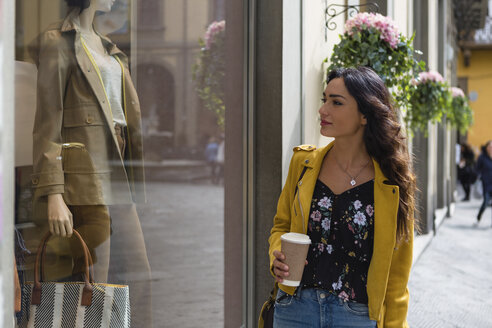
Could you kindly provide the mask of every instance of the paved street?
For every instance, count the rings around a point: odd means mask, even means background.
[[[444,220],[436,235],[413,268],[410,280],[410,305],[408,318],[411,328],[427,328],[434,327],[451,328],[455,327],[470,328],[492,328],[492,235],[491,220],[492,214],[490,208],[486,210],[478,227],[472,226],[480,205],[478,199],[470,202],[458,203],[453,217]]]
[[[170,328],[223,327],[224,246],[223,223],[224,223],[223,208],[224,190],[222,186],[213,185],[206,181],[195,183],[148,182],[146,187],[148,202],[139,209],[141,222],[152,272],[152,291],[154,328]]]

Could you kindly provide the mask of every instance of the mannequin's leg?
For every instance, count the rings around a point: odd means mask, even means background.
[[[107,282],[110,253],[110,218],[107,206],[101,205],[85,205],[83,206],[71,206],[70,209],[73,215],[73,219],[74,227],[82,237],[87,245],[91,254],[94,264],[95,281],[102,283]],[[82,250],[80,244],[75,238],[70,238],[70,244],[74,260],[74,266],[73,271],[74,277],[84,271],[84,260]]]

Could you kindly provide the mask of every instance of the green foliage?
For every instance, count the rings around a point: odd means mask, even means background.
[[[471,110],[465,98],[461,97],[453,98],[446,82],[430,80],[420,81],[419,74],[425,70],[425,63],[416,59],[413,43],[414,36],[407,38],[400,34],[396,45],[393,49],[388,42],[382,39],[380,30],[362,24],[362,30],[352,29],[352,35],[346,32],[340,36],[340,42],[334,46],[327,72],[339,67],[348,67],[367,66],[372,68],[383,80],[385,84],[391,91],[396,104],[404,113],[404,120],[410,132],[422,131],[427,134],[428,122],[435,123],[439,122],[445,117],[450,124],[463,132],[471,125],[473,120]]]
[[[224,130],[225,112],[225,105],[224,101],[225,87],[225,30],[214,36],[213,42],[211,43],[209,48],[207,48],[204,40],[200,38],[199,43],[201,47],[197,62],[193,67],[193,79],[195,82],[195,88],[200,99],[204,107],[213,112],[217,118],[217,123],[220,128]]]
[[[338,67],[346,67],[369,66],[382,78],[386,86],[392,90],[393,96],[399,108],[406,108],[409,102],[410,81],[419,71],[424,69],[425,63],[414,58],[414,49],[412,44],[414,36],[407,38],[400,34],[396,48],[392,48],[389,43],[381,39],[381,34],[376,28],[369,28],[365,30],[359,31],[354,28],[352,37],[346,32],[340,36],[340,43],[334,46],[333,52],[330,59],[330,64],[328,72]]]
[[[464,134],[473,123],[473,113],[471,108],[468,103],[468,101],[465,97],[457,96],[450,101],[447,113],[447,119],[450,124]]]
[[[451,90],[446,82],[428,80],[426,81],[412,84],[410,105],[410,109],[407,113],[405,120],[408,126],[414,131],[419,130],[427,134],[427,130],[428,122],[435,123],[440,122],[444,116],[446,120],[452,127],[460,130],[464,134],[473,122],[473,114],[465,96],[457,96],[453,97]]]
[[[428,122],[435,123],[440,122],[444,115],[447,115],[450,102],[452,97],[448,85],[444,82],[432,81],[428,80],[417,84],[411,84],[409,92],[410,97],[409,102],[409,107],[404,118],[405,121],[410,130],[415,132],[419,130],[423,132],[427,135]]]

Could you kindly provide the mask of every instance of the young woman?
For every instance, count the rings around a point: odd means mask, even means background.
[[[271,270],[280,288],[275,302],[274,327],[400,327],[407,327],[408,292],[407,287],[412,259],[415,178],[410,167],[411,162],[401,128],[391,103],[390,95],[381,78],[369,68],[360,67],[334,70],[329,74],[320,112],[322,135],[336,140],[319,150],[312,146],[295,147],[286,183],[281,194],[269,241]],[[312,241],[300,287],[296,288],[282,285],[283,279],[289,278],[289,269],[280,250],[280,236],[287,232],[307,233]]]
[[[482,147],[482,151],[477,161],[477,171],[480,176],[482,181],[483,191],[483,201],[478,213],[477,217],[476,226],[480,221],[482,215],[489,203],[492,197],[492,140],[490,140]]]

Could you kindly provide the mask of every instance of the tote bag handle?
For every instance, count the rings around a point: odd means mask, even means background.
[[[77,238],[83,248],[84,262],[85,266],[84,285],[81,304],[84,306],[90,306],[92,302],[92,287],[91,282],[94,283],[93,261],[87,246],[80,234],[74,229],[72,238]],[[47,244],[52,235],[51,232],[48,231],[39,244],[35,262],[34,285],[32,295],[31,304],[38,305],[41,303],[41,287],[40,274],[44,277],[44,260]]]

